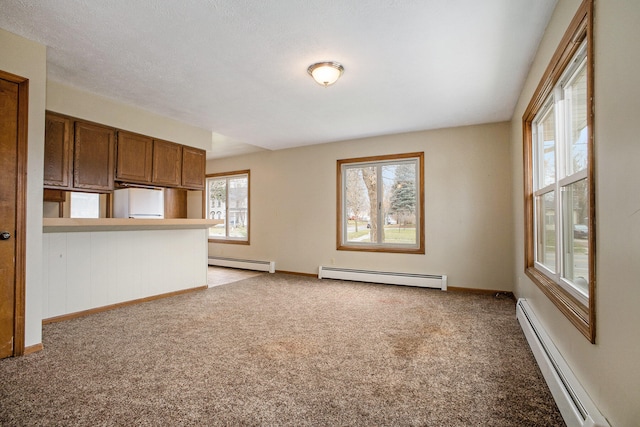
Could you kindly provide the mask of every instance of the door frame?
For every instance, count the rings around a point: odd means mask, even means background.
[[[25,352],[25,311],[26,241],[27,165],[28,119],[29,79],[0,70],[0,78],[7,81],[18,84],[18,110],[17,149],[16,190],[16,227],[15,238],[16,252],[14,306],[14,335],[13,356],[22,356]]]

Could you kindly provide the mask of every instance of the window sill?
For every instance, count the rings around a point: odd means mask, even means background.
[[[208,241],[210,243],[232,244],[244,245],[248,245],[250,244],[249,240],[241,240],[223,239],[219,239],[209,238]]]
[[[338,245],[336,250],[352,251],[367,252],[390,253],[415,254],[425,254],[424,248],[405,248],[393,247],[371,246],[360,246],[342,245]]]
[[[568,319],[591,343],[595,343],[595,325],[589,315],[590,309],[581,303],[573,297],[559,285],[534,267],[530,267],[525,270],[526,275],[531,279]]]

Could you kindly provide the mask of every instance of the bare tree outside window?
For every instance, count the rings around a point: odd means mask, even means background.
[[[346,185],[346,207],[349,221],[352,221],[355,233],[358,233],[363,226],[363,222],[367,222],[370,217],[370,210],[369,201],[367,194],[364,190],[364,181],[361,168],[352,168],[347,170]]]

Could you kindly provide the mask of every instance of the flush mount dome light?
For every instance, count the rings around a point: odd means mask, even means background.
[[[319,62],[309,66],[307,71],[313,78],[317,83],[326,87],[335,83],[342,74],[344,70],[343,66],[336,62]]]

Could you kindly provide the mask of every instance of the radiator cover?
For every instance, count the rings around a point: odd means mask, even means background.
[[[421,287],[434,288],[443,290],[447,289],[447,275],[437,275],[408,273],[367,270],[334,267],[320,266],[318,276],[319,279],[329,279],[346,280],[367,282]]]
[[[269,261],[251,260],[231,258],[210,256],[208,258],[208,265],[244,269],[250,270],[263,271],[271,273],[275,273],[275,261]]]
[[[609,427],[609,424],[599,411],[577,379],[535,315],[532,308],[525,299],[521,298],[517,300],[516,315],[537,362],[567,426],[592,427]]]

